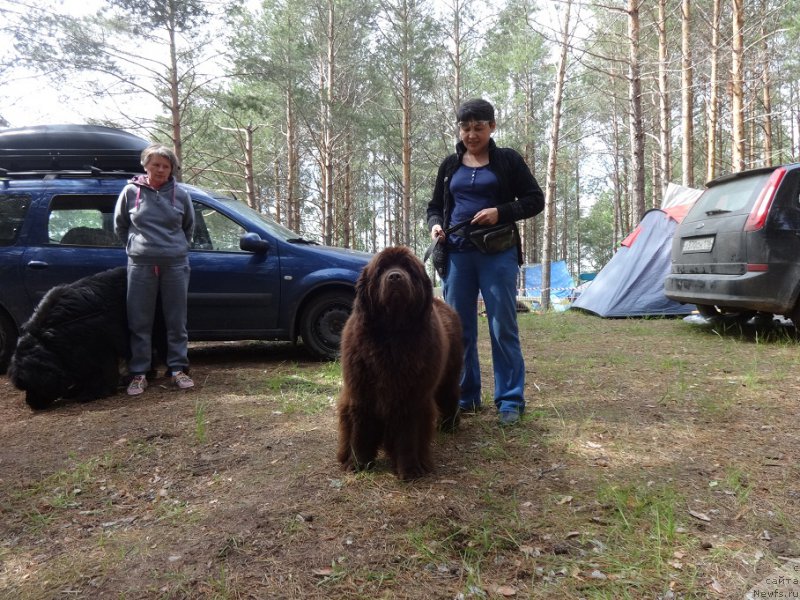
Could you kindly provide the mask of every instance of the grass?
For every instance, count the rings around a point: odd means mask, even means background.
[[[195,401],[195,426],[194,435],[195,439],[198,444],[204,444],[207,440],[208,430],[208,426],[206,404],[204,401]]]
[[[334,405],[340,389],[341,369],[339,362],[323,363],[313,369],[305,369],[301,370],[296,367],[288,372],[276,373],[265,379],[264,386],[272,396],[276,396],[280,412],[289,415],[299,414],[310,415],[318,414]]]
[[[80,506],[80,496],[94,487],[100,477],[99,473],[113,467],[113,460],[109,454],[78,462],[69,469],[59,471],[27,487],[22,487],[15,490],[12,495],[12,500],[15,504],[39,507],[26,513],[33,527],[52,521],[49,510],[67,510]]]
[[[744,504],[747,500],[752,489],[748,475],[740,469],[735,467],[729,467],[726,471],[724,481],[726,488],[732,492],[739,504]]]
[[[416,482],[399,482],[380,455],[373,470],[352,474],[339,471],[335,458],[336,427],[334,403],[340,389],[340,364],[278,360],[223,366],[192,361],[202,384],[189,395],[151,389],[136,405],[121,397],[31,415],[23,401],[2,420],[8,453],[1,454],[0,521],[0,589],[18,599],[76,596],[224,599],[246,597],[374,599],[483,598],[564,598],[609,599],[739,597],[780,563],[778,550],[761,533],[793,541],[800,533],[798,469],[793,466],[797,341],[792,333],[734,328],[699,328],[675,319],[606,320],[571,312],[519,316],[527,373],[527,409],[520,426],[500,429],[492,408],[488,334],[481,319],[481,353],[486,411],[463,419],[458,433],[437,435],[434,443],[435,473]]]

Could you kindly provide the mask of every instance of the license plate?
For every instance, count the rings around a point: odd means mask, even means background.
[[[705,237],[684,239],[682,249],[684,253],[701,252],[709,252],[712,250],[714,242],[714,236],[709,236]]]

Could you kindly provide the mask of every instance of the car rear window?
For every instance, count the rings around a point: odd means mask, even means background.
[[[9,246],[14,244],[24,221],[27,210],[30,205],[30,197],[26,195],[16,194],[14,195],[6,195],[0,196],[0,246]]]
[[[711,186],[701,195],[692,211],[694,215],[703,214],[708,215],[718,213],[725,213],[745,211],[749,212],[758,196],[772,173],[768,172],[752,176],[733,179],[729,181]]]

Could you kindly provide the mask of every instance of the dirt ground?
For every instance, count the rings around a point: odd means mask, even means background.
[[[196,388],[186,393],[170,389],[165,379],[155,380],[142,397],[130,399],[123,393],[91,403],[60,403],[50,411],[32,412],[5,376],[0,381],[0,598],[403,598],[414,599],[521,598],[739,598],[776,589],[787,599],[800,592],[800,490],[797,421],[797,339],[783,329],[699,327],[680,320],[604,320],[570,311],[564,314],[520,315],[527,374],[528,409],[521,425],[501,430],[491,409],[464,418],[456,434],[439,434],[435,443],[436,473],[408,484],[397,480],[382,459],[374,470],[357,474],[341,472],[335,459],[336,429],[335,401],[341,380],[337,363],[309,362],[299,346],[263,343],[195,344],[190,352]],[[480,335],[485,388],[492,389],[486,329]]]

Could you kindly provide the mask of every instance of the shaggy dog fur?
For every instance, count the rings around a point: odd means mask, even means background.
[[[432,470],[431,445],[437,424],[443,429],[454,430],[458,423],[459,384],[463,358],[461,325],[457,313],[442,301],[433,297],[432,284],[421,261],[407,247],[392,247],[381,252],[364,268],[356,284],[356,295],[352,312],[342,333],[341,358],[344,386],[338,403],[339,425],[338,459],[346,470],[356,470],[370,467],[382,445],[393,470],[401,479],[416,479]]]
[[[129,356],[129,337],[126,313],[126,267],[118,267],[86,277],[75,282],[54,287],[44,296],[31,317],[23,326],[8,372],[11,381],[17,388],[26,392],[26,401],[32,409],[45,409],[59,398],[74,398],[82,401],[102,398],[116,393],[120,382],[120,362]],[[162,324],[159,328],[158,319],[153,342],[159,349],[167,343]]]

